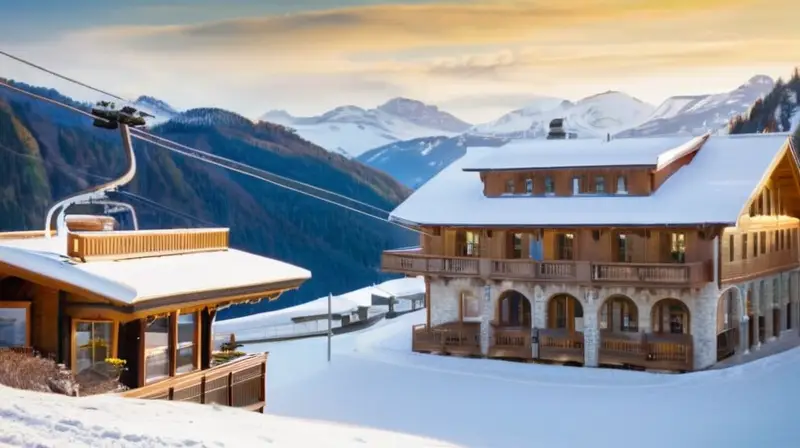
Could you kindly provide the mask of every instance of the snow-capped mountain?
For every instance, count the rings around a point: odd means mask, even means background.
[[[457,137],[427,137],[389,144],[366,152],[355,159],[360,162],[387,173],[403,184],[411,188],[417,188],[451,163],[464,155],[467,147],[496,147],[504,145],[508,140],[501,138],[465,134]]]
[[[748,82],[729,92],[714,94],[691,96],[674,96],[664,101],[643,124],[619,133],[616,137],[627,137],[650,136],[684,134],[698,134],[709,131],[717,131],[724,130],[732,117],[746,112],[758,98],[762,97],[771,91],[776,83],[770,76],[758,75],[751,78]]]
[[[565,118],[571,131],[577,132],[579,138],[593,138],[602,137],[609,133],[613,134],[643,124],[653,113],[656,107],[621,92],[609,91],[573,102],[563,99],[548,97],[542,97],[523,109],[515,110],[492,122],[478,125],[472,128],[469,132],[481,135],[489,135],[513,138],[540,138],[547,136],[550,121],[555,118]]]
[[[418,101],[402,98],[395,98],[374,109],[365,109],[355,106],[340,106],[319,116],[307,117],[295,117],[284,111],[270,111],[259,119],[293,128],[298,135],[330,151],[338,152],[349,157],[356,157],[368,150],[395,142],[433,136],[454,136],[469,129],[470,125],[448,113]]]
[[[149,124],[154,125],[161,123],[170,119],[180,113],[180,112],[165,102],[150,96],[142,95],[133,102],[134,107],[141,111],[154,115],[156,118],[147,120]]]

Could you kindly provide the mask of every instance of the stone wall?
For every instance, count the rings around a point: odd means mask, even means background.
[[[742,329],[742,342],[746,337],[746,320],[742,318],[747,309],[745,302],[747,291],[751,294],[751,307],[757,317],[760,313],[765,315],[769,330],[774,325],[782,325],[782,330],[786,327],[784,314],[783,322],[772,322],[772,308],[777,304],[793,303],[793,328],[795,332],[800,322],[800,303],[797,298],[800,291],[800,275],[797,271],[766,277],[739,285],[730,285],[721,290],[711,283],[700,289],[674,288],[604,287],[599,288],[556,283],[540,284],[527,282],[505,281],[500,282],[461,278],[455,279],[432,278],[430,283],[431,305],[431,325],[437,325],[458,321],[460,317],[460,302],[462,293],[481,301],[481,343],[483,354],[487,353],[492,334],[492,321],[499,320],[499,302],[504,293],[514,290],[526,297],[531,304],[532,328],[547,328],[547,303],[553,296],[565,294],[577,299],[583,308],[584,326],[585,366],[597,366],[599,343],[598,311],[605,301],[616,296],[623,296],[631,299],[638,309],[638,325],[641,332],[651,332],[651,313],[654,305],[664,299],[677,299],[687,306],[690,314],[690,329],[694,342],[694,368],[700,370],[716,363],[716,351],[717,319],[721,301],[729,289],[735,290],[735,321]],[[774,291],[772,279],[778,278],[779,291]],[[739,295],[742,291],[746,294],[739,299]],[[780,294],[774,301],[773,294]]]

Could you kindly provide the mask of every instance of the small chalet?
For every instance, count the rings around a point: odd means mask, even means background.
[[[309,271],[286,263],[229,248],[229,229],[204,229],[117,231],[114,219],[106,216],[68,216],[66,222],[68,229],[62,233],[37,231],[0,233],[0,348],[34,349],[69,366],[76,375],[104,375],[107,357],[126,360],[128,370],[121,377],[122,382],[133,389],[151,392],[134,396],[227,404],[233,406],[263,408],[265,356],[247,361],[251,372],[242,376],[239,370],[211,369],[212,340],[211,327],[217,308],[245,302],[276,299],[285,291],[297,288],[312,275]],[[234,397],[235,383],[254,378],[248,397]],[[213,390],[222,391],[213,396],[211,381],[218,381]]]
[[[787,134],[618,139],[614,140],[569,139],[513,142],[500,148],[474,148],[419,189],[392,212],[391,218],[424,231],[419,249],[383,252],[382,269],[387,272],[426,276],[427,323],[413,328],[414,351],[566,363],[588,366],[624,366],[638,369],[684,371],[704,369],[733,354],[743,354],[782,338],[799,342],[800,182],[798,160]]]

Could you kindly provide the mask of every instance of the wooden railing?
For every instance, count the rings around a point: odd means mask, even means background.
[[[601,335],[599,351],[599,364],[604,365],[628,365],[648,369],[682,371],[693,371],[693,340],[691,335],[679,334],[660,334],[601,331]]]
[[[261,412],[265,408],[266,390],[266,374],[267,352],[262,354],[246,356],[206,370],[195,372],[171,379],[162,381],[123,393],[122,395],[129,398],[154,399],[189,402],[204,404],[217,404]]]
[[[529,359],[532,357],[532,337],[530,328],[517,328],[495,327],[493,331],[493,335],[490,343],[488,357],[504,358]]]
[[[416,352],[439,353],[452,354],[466,356],[477,356],[481,355],[480,340],[480,323],[450,323],[437,326],[429,327],[425,324],[417,325],[412,328],[412,350]]]
[[[571,362],[583,364],[584,360],[584,336],[582,332],[571,331],[564,329],[537,329],[538,339],[538,359],[562,362]]]
[[[702,262],[681,264],[674,263],[603,263],[584,261],[536,261],[527,259],[502,260],[462,257],[446,257],[425,255],[417,251],[387,251],[382,254],[382,267],[383,271],[411,274],[478,277],[501,280],[543,281],[609,284],[643,285],[695,286],[712,281],[711,264]]]
[[[90,232],[68,233],[67,246],[67,255],[85,261],[95,259],[121,259],[195,252],[223,250],[229,248],[229,229],[181,229],[179,230],[159,230],[128,232]]]
[[[740,342],[739,339],[739,332],[738,328],[734,327],[725,330],[717,334],[717,361],[720,361],[729,357],[734,354]]]
[[[724,260],[721,265],[721,272],[720,277],[722,282],[737,282],[766,275],[770,273],[792,268],[797,267],[800,263],[797,249],[789,249],[781,251],[775,252],[732,262]]]

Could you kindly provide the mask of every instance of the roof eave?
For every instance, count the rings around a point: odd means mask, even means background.
[[[657,168],[657,164],[610,164],[608,165],[572,165],[539,167],[526,167],[526,166],[506,168],[500,168],[470,167],[462,168],[462,171],[467,172],[496,172],[519,171],[536,171],[576,169],[591,169],[614,168],[632,168],[653,169]]]

